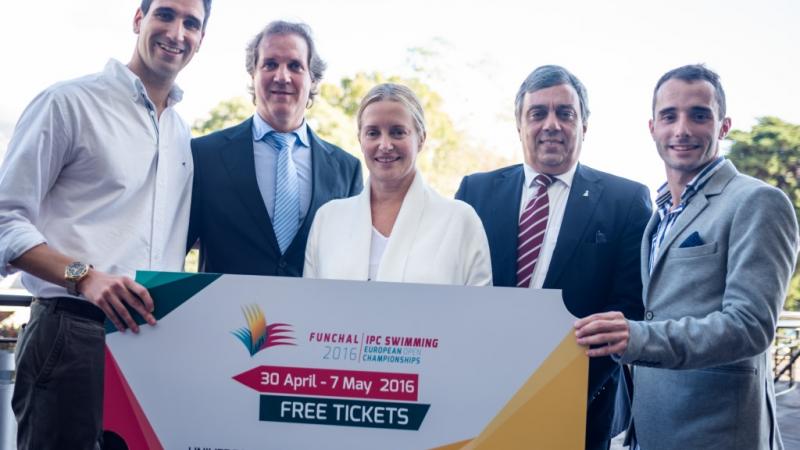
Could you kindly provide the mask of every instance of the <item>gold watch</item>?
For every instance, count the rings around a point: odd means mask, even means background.
[[[80,295],[77,289],[78,283],[86,277],[93,266],[87,264],[82,262],[75,261],[66,266],[65,271],[65,283],[68,293],[72,295]]]

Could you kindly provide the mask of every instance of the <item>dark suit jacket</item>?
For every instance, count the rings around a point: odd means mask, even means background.
[[[309,128],[312,163],[312,192],[310,206],[303,223],[285,254],[281,255],[271,221],[257,184],[252,137],[252,117],[238,125],[192,140],[192,150],[194,162],[194,180],[188,246],[200,239],[200,270],[206,272],[263,275],[302,276],[305,248],[309,230],[318,207],[333,199],[349,197],[359,193],[363,186],[360,162],[340,148],[322,140]]]
[[[648,188],[638,183],[589,168],[579,164],[574,175],[555,249],[542,288],[561,289],[566,308],[577,318],[604,311],[621,311],[629,318],[639,320],[643,317],[642,286],[639,270],[641,237],[651,213],[651,203]],[[481,218],[489,240],[494,286],[516,286],[517,241],[520,201],[524,179],[523,165],[516,165],[490,172],[470,175],[463,179],[455,197],[472,205]],[[590,360],[587,425],[587,443],[601,442],[624,430],[629,412],[627,407],[615,412],[615,404],[621,373],[620,366],[607,357]]]

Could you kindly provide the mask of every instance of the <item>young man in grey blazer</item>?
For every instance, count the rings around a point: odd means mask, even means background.
[[[738,172],[732,163],[719,155],[719,144],[731,128],[731,120],[725,116],[725,96],[717,74],[701,65],[690,65],[671,70],[661,77],[655,88],[650,131],[666,169],[667,183],[658,191],[657,208],[644,233],[641,255],[645,321],[631,321],[614,312],[591,315],[575,323],[579,344],[597,346],[587,351],[590,356],[616,355],[620,362],[634,365],[633,427],[640,447],[647,450],[701,448],[750,449],[783,449],[776,419],[774,390],[768,351],[797,258],[798,228],[795,212],[786,195],[776,188]]]

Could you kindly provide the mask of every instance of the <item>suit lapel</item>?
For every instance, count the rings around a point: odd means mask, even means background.
[[[308,210],[293,243],[302,237],[304,247],[305,245],[305,236],[307,236],[313,221],[316,211],[331,199],[330,186],[335,186],[337,181],[336,177],[339,172],[330,150],[308,126],[311,155],[312,178],[311,197]]]
[[[654,274],[660,262],[664,258],[666,253],[677,237],[683,230],[687,228],[708,205],[708,200],[702,191],[696,194],[672,226],[660,246],[660,250],[653,264],[653,272]]]
[[[369,276],[369,268],[372,237],[372,225],[370,203],[370,188],[365,188],[356,198],[355,208],[351,211],[352,217],[344,217],[345,223],[353,225],[348,225],[348,230],[337,238],[337,248],[341,249],[341,259],[336,278],[354,280],[367,280]]]
[[[651,238],[659,222],[657,210],[651,217],[646,226],[641,244],[640,261],[640,268],[642,276],[643,290],[643,300],[646,306],[647,297],[650,281],[649,262],[651,247]]]
[[[406,265],[410,252],[414,247],[414,242],[427,205],[427,188],[420,173],[418,171],[404,199],[382,259],[376,279],[380,281],[402,282],[404,278]]]
[[[253,220],[257,229],[266,236],[275,250],[279,252],[278,244],[274,232],[273,227],[257,183],[252,134],[252,117],[230,131],[228,137],[231,141],[229,146],[222,153],[222,159],[228,173],[232,185],[242,201],[249,215]]]
[[[548,288],[555,286],[561,274],[577,248],[582,241],[587,227],[591,222],[598,204],[603,194],[604,186],[596,176],[589,170],[579,165],[576,170],[570,190],[561,226],[554,251],[549,265],[543,287]]]
[[[709,198],[720,194],[728,183],[735,177],[738,172],[730,161],[726,160],[721,163],[723,165],[711,177],[704,186],[691,200],[684,211],[679,216],[665,237],[660,247],[660,250],[653,265],[653,274],[655,274],[660,262],[664,259],[666,254],[678,236],[693,222],[709,204]]]
[[[490,242],[495,244],[497,249],[494,255],[499,261],[493,261],[494,273],[494,284],[500,286],[515,286],[517,281],[516,273],[517,245],[517,237],[519,230],[519,216],[522,191],[524,180],[524,170],[522,164],[500,174],[494,179],[492,197],[498,199],[493,205],[490,219],[495,224],[487,230],[490,234],[488,238]],[[497,270],[502,267],[506,270]]]
[[[312,183],[311,200],[308,211],[303,226],[310,226],[313,219],[313,214],[318,208],[331,199],[329,191],[326,187],[335,185],[336,181],[337,171],[335,170],[333,158],[330,150],[317,136],[310,128],[308,128],[312,162]]]

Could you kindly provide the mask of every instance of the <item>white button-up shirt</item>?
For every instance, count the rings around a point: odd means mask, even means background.
[[[554,181],[548,188],[549,211],[547,228],[539,255],[529,287],[539,289],[543,286],[558,237],[565,211],[567,201],[577,165],[576,163],[569,171],[559,175],[553,176]],[[522,189],[520,212],[520,217],[529,201],[534,198],[538,190],[538,184],[534,184],[534,179],[539,173],[526,164],[523,164],[525,177],[525,184]]]
[[[103,72],[56,84],[38,95],[23,113],[16,127],[0,170],[0,274],[7,275],[11,269],[9,263],[35,246],[45,242],[59,252],[108,273],[133,276],[136,270],[182,270],[186,243],[193,171],[189,128],[173,108],[183,94],[176,86],[170,93],[167,107],[159,118],[139,78],[118,61],[110,60]],[[66,296],[66,289],[23,273],[22,283],[35,297]]]

